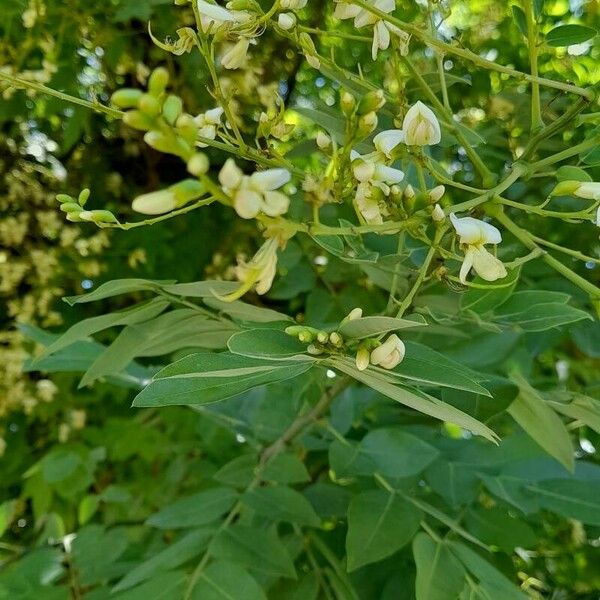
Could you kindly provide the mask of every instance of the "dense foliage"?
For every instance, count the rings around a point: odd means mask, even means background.
[[[0,598],[301,600],[596,598],[600,587],[600,388],[600,182],[597,4],[554,0],[411,2],[396,0],[310,1],[113,0],[107,3],[0,0],[0,305],[3,309],[0,357]]]

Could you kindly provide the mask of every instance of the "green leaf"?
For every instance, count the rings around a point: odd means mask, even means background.
[[[213,479],[221,483],[238,487],[247,487],[254,478],[256,469],[258,465],[258,460],[256,455],[252,454],[238,456],[226,464],[213,475]]]
[[[590,397],[576,393],[574,394],[566,394],[569,398],[566,402],[558,401],[561,395],[555,394],[550,395],[550,399],[549,404],[557,411],[564,415],[576,420],[580,421],[600,435],[600,401]]]
[[[239,356],[227,353],[219,354],[192,354],[173,363],[160,371],[145,389],[133,400],[133,407],[187,404],[206,404],[220,401],[257,387],[278,381],[284,381],[304,373],[312,367],[312,363],[302,362],[291,363],[282,361],[272,362]]]
[[[337,369],[392,399],[418,411],[441,420],[454,423],[474,433],[492,441],[496,442],[499,437],[487,426],[452,406],[421,392],[417,393],[395,384],[392,378],[377,372],[373,372],[370,368],[365,371],[359,371],[349,359],[336,358],[329,361],[331,366]]]
[[[207,490],[179,499],[151,516],[146,522],[150,525],[163,529],[186,528],[208,524],[217,519],[231,509],[237,498],[237,493],[230,488],[221,487]]]
[[[382,317],[374,316],[361,318],[349,321],[340,326],[338,330],[341,335],[348,338],[361,339],[372,337],[389,332],[403,329],[423,326],[428,324],[420,315],[415,315],[413,319],[398,319],[390,317]]]
[[[236,600],[240,599],[249,600],[266,600],[266,595],[254,578],[244,569],[240,565],[226,561],[215,561],[202,571],[200,579],[196,585],[191,596],[191,600]]]
[[[112,592],[116,592],[128,589],[152,577],[159,571],[164,571],[175,568],[201,553],[207,544],[210,538],[212,531],[209,529],[199,529],[191,532],[182,537],[162,551],[156,553],[150,558],[133,569],[114,586]]]
[[[360,445],[361,451],[373,461],[376,466],[376,470],[387,477],[400,478],[413,476],[421,472],[438,457],[439,453],[437,449],[418,438],[398,428],[385,428],[371,431],[363,439]]]
[[[253,329],[240,332],[233,335],[229,340],[227,345],[231,353],[254,358],[260,358],[275,360],[296,358],[303,361],[312,362],[315,360],[306,354],[306,344],[299,343],[298,339],[287,334],[283,331],[275,329]]]
[[[546,34],[546,41],[550,46],[557,47],[561,47],[579,44],[591,39],[596,36],[597,32],[596,30],[590,27],[576,24],[567,24],[555,27]]]
[[[508,314],[504,312],[506,309],[504,304],[497,313],[497,319],[505,324],[518,325],[521,329],[531,332],[536,332],[543,331],[586,319],[592,319],[589,313],[561,303],[544,303],[530,306],[521,312],[514,314]]]
[[[211,298],[217,295],[227,295],[237,290],[239,286],[239,282],[235,282],[216,280],[197,281],[196,282],[169,284],[162,285],[162,289],[166,292],[176,295],[185,297],[206,298]]]
[[[286,453],[280,453],[268,462],[263,470],[262,475],[263,480],[289,484],[294,483],[304,483],[310,480],[310,476],[303,461],[294,454]]]
[[[472,371],[424,345],[413,342],[405,342],[406,354],[402,362],[393,369],[388,371],[389,374],[422,383],[468,391],[486,396],[490,396],[489,392],[478,382],[482,379]]]
[[[578,520],[591,525],[600,526],[600,481],[558,479],[535,482],[525,486],[527,490],[535,493],[541,507],[569,518]]]
[[[137,304],[125,310],[94,317],[80,321],[70,328],[55,341],[49,345],[39,357],[41,359],[89,336],[114,326],[129,325],[146,321],[155,318],[169,306],[169,301],[163,299],[157,298],[147,302]]]
[[[492,565],[467,546],[459,542],[449,542],[448,544],[455,556],[459,558],[464,565],[478,580],[487,593],[485,597],[491,600],[527,600],[528,596],[521,592],[519,588],[514,584]]]
[[[296,571],[287,550],[274,531],[237,524],[224,530],[216,537],[211,545],[211,552],[215,557],[240,563],[258,572],[269,575],[296,578]]]
[[[483,286],[477,288],[473,287],[469,288],[462,296],[460,302],[461,310],[471,310],[479,314],[484,314],[492,310],[510,298],[519,279],[520,275],[520,268],[510,269],[507,276],[499,283],[489,284],[482,280],[477,279],[476,282]]]
[[[524,11],[520,7],[516,5],[512,5],[511,8],[514,20],[517,25],[523,36],[527,37],[528,32],[527,31],[527,24],[526,17]]]
[[[294,523],[305,526],[318,527],[321,521],[308,501],[298,492],[286,486],[270,486],[250,489],[242,497],[242,502],[258,514],[274,521],[282,521]]]
[[[161,573],[148,579],[145,583],[121,593],[113,594],[109,596],[110,600],[148,600],[150,597],[153,600],[170,600],[184,596],[187,578],[185,573],[181,571],[172,571],[174,572]]]
[[[228,315],[237,320],[259,323],[279,322],[292,321],[291,317],[285,314],[275,311],[271,309],[263,308],[248,304],[241,301],[227,302],[222,301],[216,298],[206,297],[203,302],[210,307]]]
[[[348,571],[352,571],[364,565],[379,561],[394,553],[408,543],[418,530],[422,515],[421,511],[395,494],[380,490],[375,490],[361,493],[352,499],[348,512],[348,531],[346,539],[346,547]]]
[[[520,393],[507,410],[515,420],[536,443],[565,466],[571,473],[574,468],[574,452],[568,431],[562,421],[549,405],[527,381],[519,373],[513,373],[511,377],[518,386]]]
[[[0,538],[2,536],[11,524],[16,514],[17,500],[9,500],[0,504]]]
[[[593,181],[592,177],[583,169],[579,167],[567,165],[562,165],[556,172],[556,177],[558,181],[573,181],[588,182]]]
[[[175,280],[153,281],[141,279],[119,279],[104,283],[95,290],[85,294],[75,296],[65,297],[62,299],[72,306],[78,303],[86,303],[136,291],[147,291],[149,290],[156,291],[164,285],[174,284]]]
[[[497,506],[492,508],[475,507],[470,509],[465,516],[465,524],[468,530],[488,544],[498,547],[511,554],[517,547],[528,549],[536,547],[538,540],[536,534],[528,524],[511,515],[506,509]]]
[[[413,553],[417,569],[415,588],[416,600],[448,600],[452,598],[458,598],[465,583],[466,572],[461,563],[452,553],[447,542],[437,542],[424,533],[418,533],[413,542]]]

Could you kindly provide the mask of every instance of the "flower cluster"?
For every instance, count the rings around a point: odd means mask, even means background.
[[[244,175],[233,159],[229,158],[225,163],[219,174],[219,180],[225,193],[232,199],[234,208],[240,217],[247,219],[252,219],[262,213],[272,217],[283,215],[288,211],[290,199],[286,194],[277,190],[290,181],[291,175],[287,169],[271,169],[254,173],[250,176]]]

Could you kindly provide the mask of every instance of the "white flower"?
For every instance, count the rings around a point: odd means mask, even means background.
[[[397,27],[375,15],[367,10],[348,2],[336,0],[336,7],[334,11],[334,17],[341,19],[348,19],[353,18],[355,27],[360,28],[370,25],[374,26],[372,50],[372,59],[376,60],[379,50],[384,50],[388,48],[390,43],[390,33],[399,34],[403,33]],[[386,13],[391,13],[395,8],[395,0],[371,0],[372,6]]]
[[[374,137],[373,141],[375,148],[388,158],[391,158],[391,153],[400,143],[404,142],[404,132],[401,130],[387,130],[381,132]]]
[[[177,200],[174,193],[170,189],[165,189],[141,195],[134,199],[132,205],[133,210],[140,213],[150,215],[156,215],[166,213],[174,209],[178,206]]]
[[[217,29],[226,23],[231,23],[236,24],[243,23],[250,18],[250,14],[246,11],[235,11],[229,10],[219,5],[208,2],[204,0],[196,0],[198,10],[200,17],[202,30],[205,31]]]
[[[574,194],[575,196],[586,199],[600,200],[600,182],[583,182],[575,189]]]
[[[380,366],[386,369],[394,369],[404,358],[406,350],[404,344],[396,334],[391,334],[384,343],[372,351],[370,355],[370,362],[376,366]]]
[[[441,132],[439,123],[433,111],[420,101],[419,101],[409,109],[403,121],[403,129],[405,137],[405,143],[410,146],[415,146],[434,145],[439,143],[441,139]]]
[[[248,49],[250,44],[250,38],[240,37],[236,44],[221,58],[221,65],[226,69],[233,70],[241,68],[246,63]]]
[[[287,10],[299,10],[307,6],[307,0],[281,0],[280,5],[281,8]]]
[[[254,173],[249,177],[243,175],[242,171],[238,168],[233,159],[229,158],[224,165],[219,174],[219,180],[226,194],[233,199],[233,206],[240,217],[247,219],[254,218],[261,212],[269,216],[275,217],[286,213],[289,207],[289,200],[288,196],[276,190],[290,181],[291,175],[287,169],[272,169]]]
[[[198,127],[198,135],[201,137],[214,140],[216,137],[217,129],[221,122],[221,117],[224,111],[223,107],[216,107],[216,108],[209,110],[204,113],[199,115],[194,118],[194,122]],[[198,147],[206,147],[206,144],[198,143]]]
[[[599,206],[596,212],[595,226],[596,224],[599,228],[600,226],[600,206]]]
[[[293,13],[280,13],[278,17],[278,24],[281,29],[286,30],[290,30],[295,26],[296,22],[296,18]]]
[[[273,238],[267,240],[248,263],[241,260],[235,270],[236,276],[242,284],[239,289],[227,296],[220,298],[225,301],[234,301],[253,288],[260,295],[265,294],[271,287],[276,274],[277,258],[277,250],[279,243],[278,239]]]
[[[483,279],[487,281],[494,281],[507,275],[506,269],[502,262],[485,248],[485,244],[499,244],[502,240],[500,232],[496,227],[483,221],[470,217],[458,218],[452,213],[450,219],[459,237],[460,244],[465,248],[465,257],[460,272],[460,281],[464,284],[471,267]]]

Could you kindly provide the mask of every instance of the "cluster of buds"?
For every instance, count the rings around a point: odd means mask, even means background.
[[[362,318],[363,312],[361,308],[354,308],[341,322],[338,330],[330,331],[320,330],[307,326],[300,325],[287,327],[284,331],[289,335],[295,337],[301,342],[307,344],[307,352],[315,356],[337,354],[344,354],[354,347],[356,368],[360,371],[367,369],[370,364],[386,369],[394,369],[405,357],[405,345],[396,334],[392,334],[383,342],[374,338],[361,339],[355,347],[355,341],[345,339],[339,330],[347,322]]]
[[[123,119],[124,123],[140,131],[145,131],[144,140],[151,147],[161,152],[178,156],[187,163],[189,172],[198,177],[206,173],[209,167],[208,160],[204,154],[196,152],[195,147],[199,137],[214,139],[223,109],[218,108],[195,117],[184,112],[181,97],[165,92],[169,81],[169,75],[166,69],[159,67],[153,71],[148,80],[148,89],[145,93],[140,90],[127,88],[119,90],[113,94],[111,101],[114,106],[126,110]]]
[[[93,222],[101,226],[103,224],[118,223],[117,219],[113,213],[107,210],[87,210],[84,208],[90,196],[90,190],[86,188],[80,192],[77,199],[67,194],[58,194],[56,197],[60,204],[60,210],[65,213],[68,221],[75,222]]]
[[[240,217],[247,219],[255,218],[261,213],[274,217],[285,214],[289,207],[289,196],[277,190],[290,181],[291,175],[289,171],[281,168],[255,172],[249,176],[244,174],[230,157],[225,163],[219,174],[219,180],[225,193],[231,198],[234,208]]]
[[[277,96],[276,104],[280,107],[278,110],[272,109],[268,112],[261,112],[259,119],[259,123],[257,131],[257,137],[262,137],[266,139],[272,137],[281,140],[289,135],[294,129],[295,125],[285,121],[285,108],[279,96]]]
[[[285,31],[292,29],[296,26],[297,20],[295,12],[304,8],[307,4],[307,0],[281,0],[279,5],[281,9],[289,12],[281,12],[278,17],[278,26]]]

